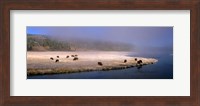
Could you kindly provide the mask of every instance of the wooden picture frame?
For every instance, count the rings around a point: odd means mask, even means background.
[[[74,105],[121,105],[158,106],[200,106],[200,71],[199,58],[200,52],[199,31],[200,11],[199,0],[190,0],[192,1],[184,0],[155,0],[151,1],[145,0],[102,0],[59,0],[58,1],[52,0],[36,0],[32,1],[28,0],[5,0],[0,2],[0,21],[1,25],[0,32],[1,36],[0,37],[0,71],[0,104],[4,106],[11,105],[20,105],[18,106],[27,105],[32,105],[36,106],[41,105],[65,105],[69,106]],[[18,97],[16,96],[10,96],[10,10],[190,10],[190,44],[190,78],[190,96],[154,96],[121,96],[123,97],[115,96],[80,96],[53,96],[49,97],[45,96],[40,97],[32,96],[27,97],[23,96]]]

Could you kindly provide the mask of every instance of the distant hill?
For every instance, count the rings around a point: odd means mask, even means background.
[[[48,36],[40,35],[34,35],[28,34],[27,37],[27,50],[30,51],[66,51],[71,50],[71,49],[68,43],[64,42],[60,42],[47,37]]]
[[[72,39],[64,40],[66,39],[58,40],[58,39],[43,35],[39,35],[27,34],[27,50],[30,51],[86,51],[90,50],[103,51],[129,51],[133,49],[133,46],[128,44],[122,43],[99,41],[90,40],[80,39]]]

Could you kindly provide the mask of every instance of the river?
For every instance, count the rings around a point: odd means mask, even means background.
[[[136,57],[134,56],[141,57],[154,58],[158,60],[158,62],[154,64],[150,65],[145,65],[141,67],[136,67],[125,69],[115,70],[105,71],[101,71],[83,72],[79,73],[61,74],[43,75],[28,76],[27,79],[173,79],[173,55],[169,53],[160,53],[156,54],[130,54],[130,56]]]

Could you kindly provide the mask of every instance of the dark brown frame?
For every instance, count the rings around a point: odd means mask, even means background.
[[[200,106],[200,64],[198,63],[200,59],[200,48],[199,43],[200,23],[199,25],[200,17],[200,11],[199,0],[1,0],[0,3],[0,39],[0,105],[13,105],[22,106],[31,105],[35,106],[46,105],[70,105],[68,106],[75,105],[111,105],[122,105],[157,106]],[[114,96],[108,97],[107,96],[101,97],[93,97],[89,96],[85,97],[75,97],[71,96],[59,97],[36,97],[32,96],[28,97],[22,97],[10,96],[10,10],[190,10],[191,19],[190,27],[191,31],[190,36],[191,40],[190,47],[191,73],[190,78],[190,96],[174,96],[176,97],[157,96],[153,97],[149,96],[137,97],[139,96],[128,96],[118,97]]]

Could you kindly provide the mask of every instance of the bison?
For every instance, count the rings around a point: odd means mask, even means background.
[[[74,61],[79,59],[77,58],[79,57],[74,57],[73,61],[74,59]]]
[[[58,60],[57,58],[55,62],[59,62],[59,58]]]
[[[98,62],[98,65],[102,66],[103,65],[102,62]]]
[[[69,58],[69,56],[66,56],[66,58]]]
[[[59,58],[59,56],[56,57]]]
[[[137,61],[137,58],[135,58],[135,61]]]
[[[125,63],[128,61],[125,59],[124,62]]]
[[[136,62],[138,63],[136,64],[140,64],[143,63],[142,60],[140,60]]]
[[[50,59],[53,60],[54,60],[52,56]]]

